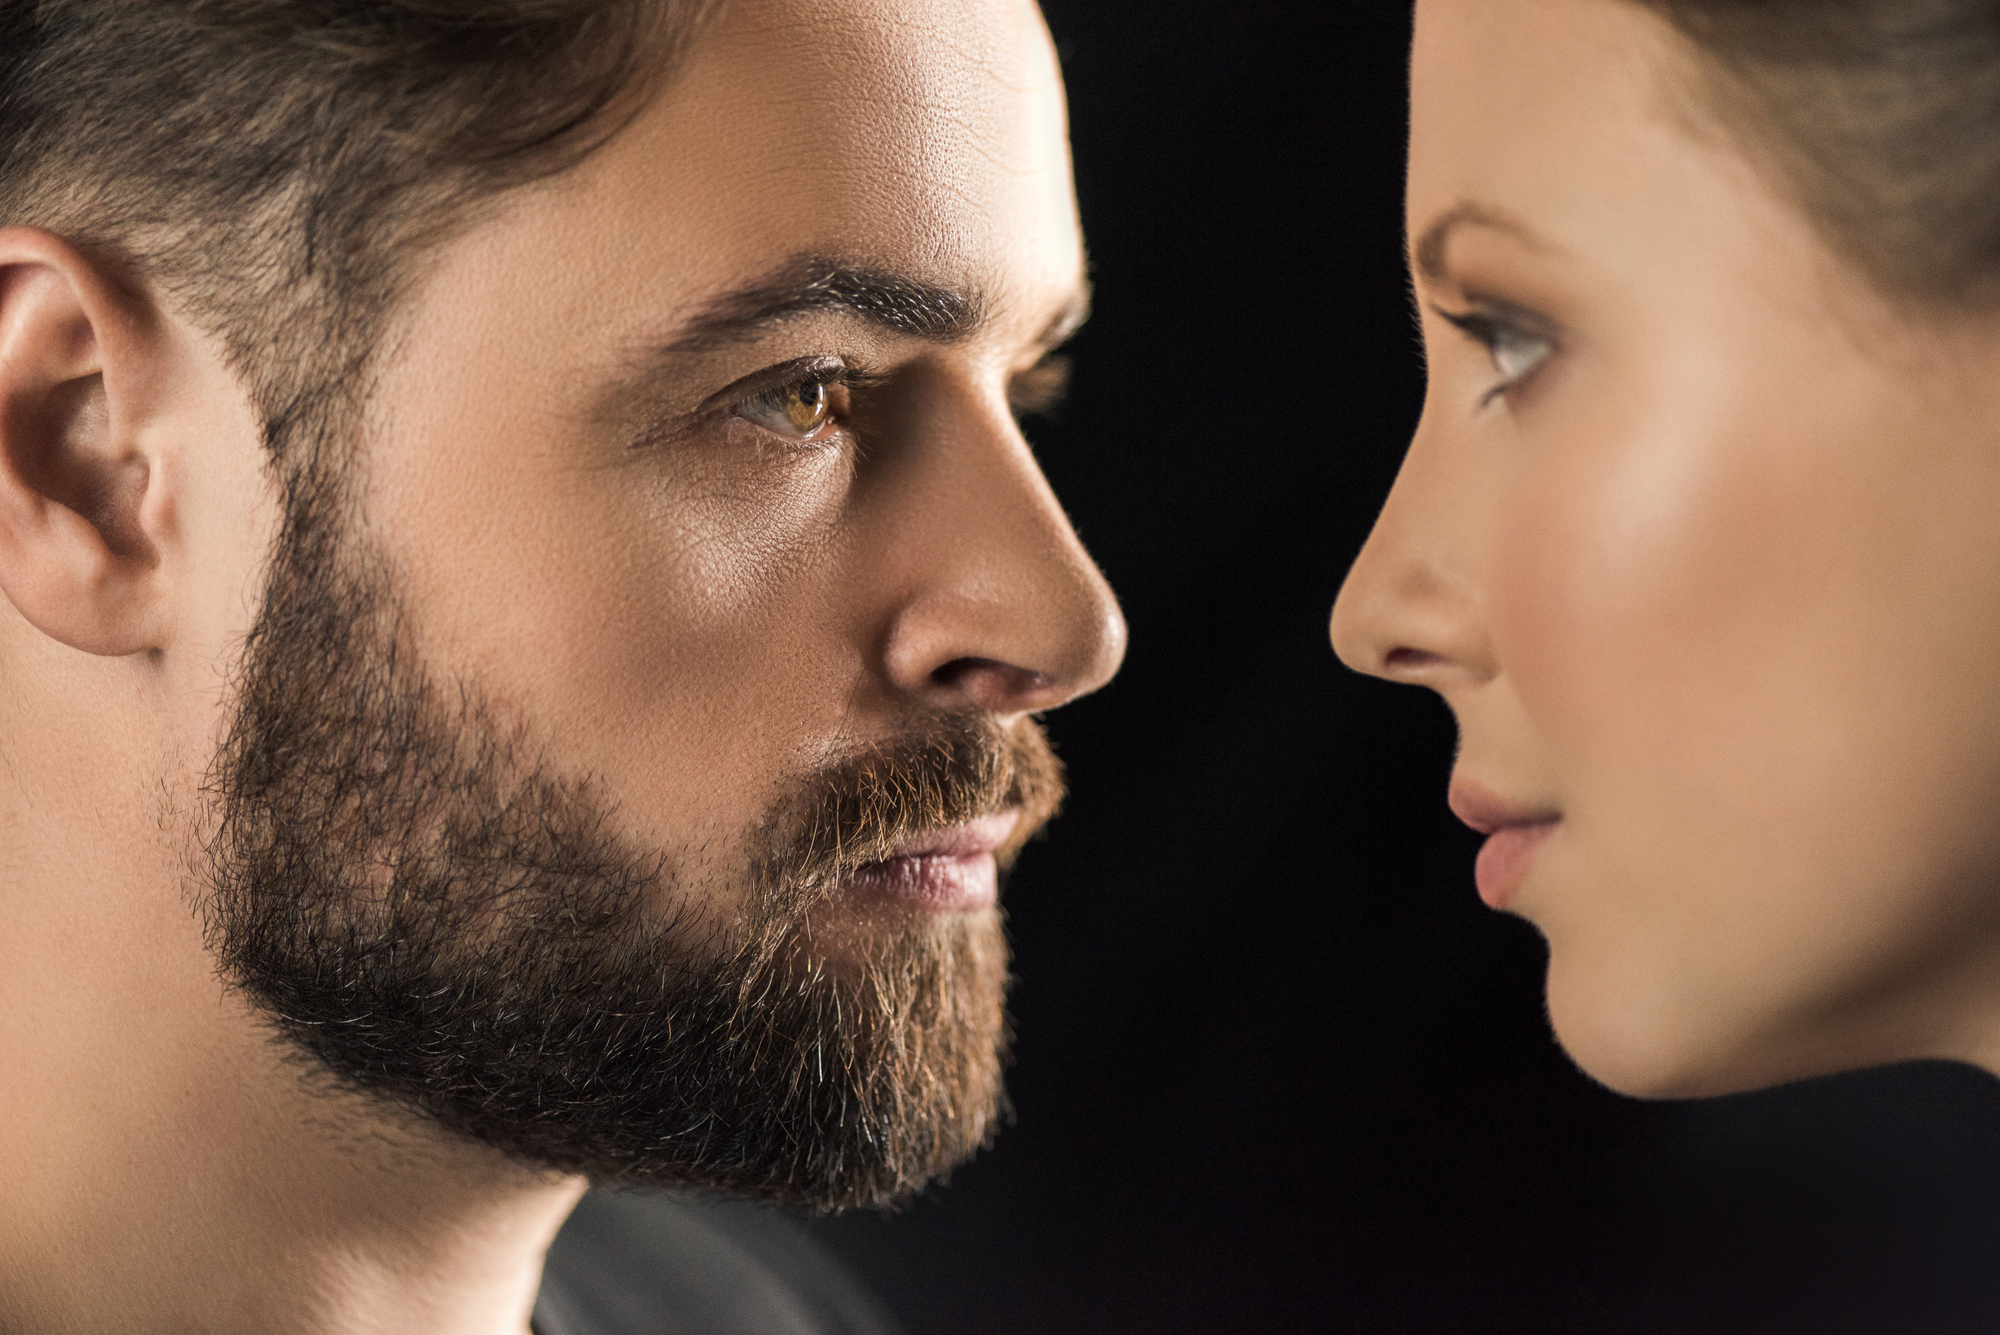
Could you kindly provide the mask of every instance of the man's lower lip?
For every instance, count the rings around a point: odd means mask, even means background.
[[[1531,870],[1538,847],[1555,828],[1558,822],[1552,820],[1529,825],[1509,826],[1493,832],[1487,838],[1478,855],[1475,866],[1475,879],[1480,897],[1490,908],[1503,909],[1513,899]]]
[[[853,873],[849,884],[857,891],[913,907],[939,912],[964,912],[992,907],[997,901],[997,865],[991,851],[973,854],[900,857],[864,865]]]

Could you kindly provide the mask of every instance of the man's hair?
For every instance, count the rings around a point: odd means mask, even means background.
[[[713,0],[0,0],[0,226],[29,225],[60,234],[117,275],[163,294],[218,340],[247,389],[288,490],[315,468],[287,451],[318,453],[365,390],[366,371],[386,321],[424,252],[472,221],[498,193],[567,170],[616,132],[679,55]]]

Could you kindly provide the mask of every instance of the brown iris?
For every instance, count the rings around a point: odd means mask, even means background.
[[[837,399],[834,384],[822,379],[808,378],[760,393],[740,404],[735,411],[737,415],[785,439],[800,443],[817,440],[835,424]]]
[[[830,411],[828,388],[823,382],[810,381],[786,387],[778,397],[785,419],[801,436],[810,436],[826,423]]]

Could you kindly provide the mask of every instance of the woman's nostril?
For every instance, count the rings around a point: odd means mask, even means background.
[[[1439,654],[1408,647],[1397,647],[1384,656],[1383,665],[1385,671],[1407,674],[1424,671],[1435,667],[1444,661]]]

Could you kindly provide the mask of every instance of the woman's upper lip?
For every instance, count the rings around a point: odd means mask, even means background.
[[[1500,829],[1548,824],[1560,820],[1560,812],[1544,807],[1537,807],[1503,798],[1475,781],[1465,778],[1455,778],[1451,786],[1448,801],[1451,811],[1463,822],[1481,834],[1491,834]]]

